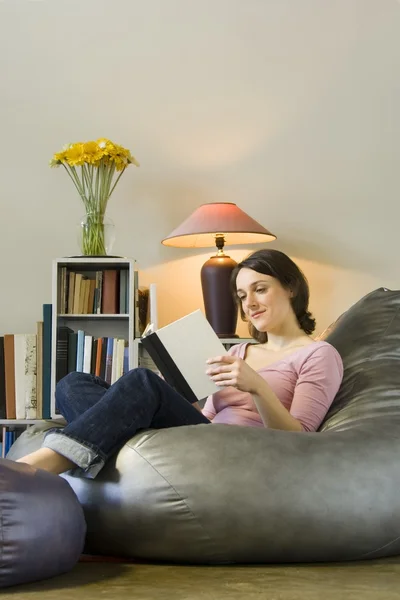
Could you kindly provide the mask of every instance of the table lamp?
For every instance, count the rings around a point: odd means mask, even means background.
[[[218,253],[205,262],[201,270],[201,283],[206,317],[219,337],[223,338],[236,337],[237,311],[237,305],[232,296],[230,288],[230,280],[232,272],[237,263],[223,252],[225,243],[233,245],[269,242],[275,240],[276,236],[262,226],[243,211],[235,203],[209,203],[201,205],[178,227],[162,240],[162,245],[186,248],[195,248],[208,247],[216,245]]]

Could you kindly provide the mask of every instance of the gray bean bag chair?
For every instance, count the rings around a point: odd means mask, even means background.
[[[399,519],[400,505],[400,292],[379,289],[363,298],[346,312],[328,331],[326,339],[336,347],[343,358],[345,369],[342,387],[318,433],[301,433],[223,425],[201,425],[154,431],[143,431],[128,442],[106,466],[95,480],[65,476],[83,505],[88,525],[87,550],[92,553],[121,555],[134,558],[208,564],[331,561],[371,559],[400,553]],[[32,427],[14,444],[9,456],[15,458],[39,446],[43,436],[42,428]]]
[[[59,477],[29,466],[0,459],[0,588],[51,577],[68,571],[75,565],[83,549],[85,537],[86,527],[82,508],[71,488],[66,481]]]

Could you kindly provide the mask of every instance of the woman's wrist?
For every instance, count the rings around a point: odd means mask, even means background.
[[[266,390],[268,390],[272,391],[270,387],[266,381],[260,376],[262,375],[257,374],[257,376],[254,388],[250,393],[254,394],[255,395],[261,396],[265,395]]]

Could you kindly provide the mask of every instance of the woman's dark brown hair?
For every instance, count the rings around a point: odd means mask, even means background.
[[[231,282],[231,289],[235,299],[238,304],[243,322],[247,320],[243,311],[240,300],[237,295],[236,286],[236,279],[239,272],[242,268],[248,268],[260,273],[273,277],[278,280],[284,289],[291,291],[293,295],[290,299],[292,307],[300,327],[308,335],[314,331],[315,327],[315,321],[308,309],[309,299],[309,288],[307,280],[305,276],[298,266],[286,255],[282,252],[272,249],[262,249],[251,254],[237,265],[232,273]],[[268,338],[267,333],[259,331],[249,322],[249,334],[260,343],[265,343]]]

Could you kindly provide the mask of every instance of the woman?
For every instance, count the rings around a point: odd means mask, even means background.
[[[225,423],[246,426],[265,427],[291,431],[316,431],[327,412],[338,390],[343,374],[342,361],[337,351],[327,342],[315,342],[310,336],[315,327],[315,321],[308,310],[309,294],[307,280],[294,262],[284,254],[276,250],[259,250],[238,264],[232,276],[232,288],[240,308],[242,318],[248,321],[250,333],[260,343],[256,344],[239,344],[231,348],[228,355],[209,358],[206,371],[212,380],[223,389],[209,397],[202,412],[199,406],[190,404],[157,375],[146,369],[133,369],[111,386],[97,377],[82,373],[70,373],[58,383],[56,391],[57,405],[68,423],[64,428],[48,433],[41,448],[18,460],[57,474],[79,466],[83,475],[94,478],[110,456],[123,446],[138,430],[146,428],[162,428],[209,423]]]

